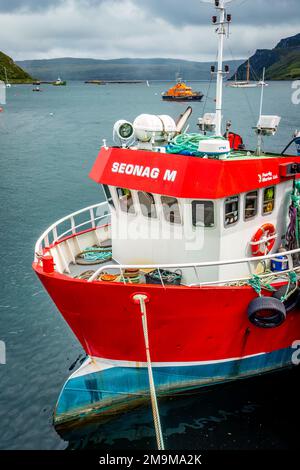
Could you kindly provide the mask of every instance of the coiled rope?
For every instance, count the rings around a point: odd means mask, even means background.
[[[166,148],[166,152],[172,154],[178,154],[196,156],[203,157],[208,154],[204,152],[201,152],[198,150],[200,142],[206,140],[213,140],[217,139],[226,140],[224,137],[216,136],[206,136],[201,134],[195,133],[189,134],[180,134],[170,141],[170,142]]]
[[[110,247],[98,247],[92,246],[94,247],[89,247],[77,255],[76,260],[76,264],[81,265],[87,265],[100,264],[112,259],[112,248]]]

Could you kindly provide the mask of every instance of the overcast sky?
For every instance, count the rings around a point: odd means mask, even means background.
[[[212,7],[198,0],[36,0],[0,0],[0,49],[17,60],[30,59],[64,57],[118,58],[123,57],[168,57],[204,61],[214,60],[216,52],[216,38],[209,20],[214,12]],[[226,43],[226,59],[244,58],[252,54],[258,48],[273,48],[281,38],[300,33],[300,0],[234,0],[226,6],[233,17],[230,39]]]

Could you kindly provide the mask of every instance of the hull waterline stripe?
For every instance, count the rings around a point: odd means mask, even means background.
[[[81,367],[70,376],[73,377],[78,377],[89,374],[94,372],[101,371],[115,367],[140,368],[147,368],[147,362],[140,362],[120,360],[113,360],[102,358],[94,357],[90,357],[80,366]],[[240,357],[216,360],[204,361],[178,362],[152,362],[152,367],[158,368],[177,367],[186,367],[199,366],[219,364],[262,356],[266,354],[265,351],[257,354]]]

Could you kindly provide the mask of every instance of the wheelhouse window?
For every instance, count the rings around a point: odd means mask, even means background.
[[[248,193],[247,193],[245,197],[245,209],[244,218],[246,221],[251,219],[255,217],[257,215],[258,209],[258,191],[253,191]]]
[[[157,214],[154,196],[150,193],[139,191],[138,196],[141,208],[142,213],[145,217],[152,218],[157,218]]]
[[[225,201],[225,212],[224,219],[225,227],[232,225],[237,223],[239,218],[239,197],[237,196],[232,196],[234,197],[227,198]]]
[[[211,201],[192,201],[192,222],[194,227],[214,227],[215,222],[214,221],[214,203]]]
[[[134,202],[133,199],[131,191],[128,189],[120,188],[116,188],[117,194],[119,201],[121,210],[126,213],[135,214]]]
[[[112,197],[111,192],[108,185],[103,185],[104,192],[108,203],[113,207],[115,207],[114,204]]]
[[[182,223],[179,204],[177,199],[173,197],[166,196],[162,196],[161,199],[165,220],[172,224],[180,224]]]
[[[267,215],[272,213],[274,209],[275,205],[275,186],[273,186],[265,189],[264,188],[263,197],[263,215]]]

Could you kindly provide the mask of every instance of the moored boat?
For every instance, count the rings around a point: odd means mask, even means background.
[[[219,59],[217,77],[216,113],[200,119],[199,125],[203,133],[189,134],[184,133],[190,109],[175,122],[170,116],[139,115],[133,123],[123,120],[114,125],[114,146],[103,145],[90,174],[96,184],[103,185],[106,201],[73,213],[53,224],[42,234],[35,246],[34,270],[87,354],[85,362],[67,380],[59,397],[54,418],[56,426],[63,426],[88,417],[103,417],[136,405],[149,398],[149,370],[152,370],[157,396],[240,379],[293,366],[300,332],[299,274],[300,268],[300,156],[287,148],[280,154],[262,153],[261,138],[276,133],[280,120],[279,116],[266,116],[261,113],[257,126],[258,144],[255,151],[241,149],[241,139],[233,139],[230,147],[229,136],[222,131],[222,85],[223,81],[222,50],[227,23],[224,0],[215,3],[220,16],[218,32],[219,42]],[[300,145],[297,133],[290,145]]]
[[[59,76],[58,79],[54,82],[53,83],[54,86],[66,86],[67,82],[64,80],[62,80]]]
[[[6,88],[10,88],[12,87],[11,83],[9,83],[8,79],[7,70],[5,66],[3,66],[5,77],[5,82]]]
[[[228,81],[226,85],[229,87],[234,88],[255,88],[263,86],[270,86],[263,80],[255,81],[251,81],[250,78],[250,58],[247,63],[246,74],[246,79],[245,81],[239,80],[238,81],[237,74],[235,74],[235,80],[233,81]]]
[[[191,87],[187,86],[185,82],[180,78],[178,78],[177,83],[167,91],[162,94],[162,98],[163,100],[172,101],[201,101],[204,95],[201,92],[193,91]]]

